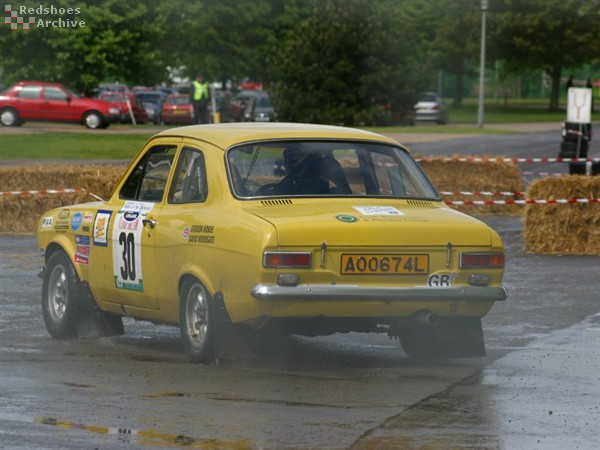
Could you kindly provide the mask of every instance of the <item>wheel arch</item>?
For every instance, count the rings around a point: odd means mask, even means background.
[[[200,276],[194,272],[186,272],[179,278],[178,287],[178,297],[181,298],[184,288],[188,282],[197,281],[202,284],[207,291],[215,307],[224,312],[228,320],[231,320],[229,313],[225,304],[223,293],[210,284],[204,281],[210,278]]]
[[[86,274],[84,273],[80,264],[75,264],[73,260],[73,256],[71,256],[75,254],[75,249],[68,239],[64,236],[59,236],[58,240],[50,242],[47,246],[44,252],[44,263],[46,264],[51,256],[56,252],[61,251],[65,253],[73,265],[75,271],[80,281],[83,281],[87,279]]]

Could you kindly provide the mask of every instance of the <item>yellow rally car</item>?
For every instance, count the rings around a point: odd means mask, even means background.
[[[123,333],[122,316],[179,326],[184,347],[193,362],[213,362],[221,342],[244,343],[259,330],[274,330],[313,336],[352,331],[385,333],[398,338],[410,357],[476,357],[485,354],[481,320],[495,302],[508,296],[501,283],[504,270],[504,247],[497,233],[479,221],[446,206],[408,150],[389,138],[366,131],[330,126],[275,123],[238,123],[184,127],[165,131],[151,138],[139,153],[108,200],[58,208],[41,216],[37,237],[43,261],[43,315],[48,332],[56,338]]]

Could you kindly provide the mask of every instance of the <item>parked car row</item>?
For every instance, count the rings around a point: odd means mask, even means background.
[[[126,86],[118,84],[102,85],[98,88],[98,99],[80,98],[61,84],[35,81],[22,81],[13,85],[0,96],[0,123],[4,126],[19,126],[27,120],[41,120],[78,122],[91,129],[105,128],[114,122],[126,122],[164,124],[193,124],[193,110],[189,94],[174,93],[172,89],[148,90],[142,87],[135,88],[132,93]],[[272,122],[277,120],[276,112],[266,91],[255,89],[244,89],[228,101],[223,93],[215,94],[215,105],[224,122]],[[445,103],[436,93],[428,92],[422,95],[418,103],[414,106],[414,121],[434,121],[439,124],[448,124],[448,109]]]

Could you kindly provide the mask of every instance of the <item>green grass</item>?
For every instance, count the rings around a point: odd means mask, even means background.
[[[566,111],[563,110],[553,111],[548,110],[546,105],[535,103],[531,104],[518,104],[512,103],[509,105],[491,103],[487,103],[484,108],[484,124],[540,122],[560,122],[566,120]],[[450,108],[450,124],[465,124],[476,125],[478,117],[478,108],[477,104],[470,101],[465,101],[465,104],[460,108]]]
[[[91,133],[79,132],[38,132],[29,134],[3,134],[0,138],[0,160],[29,159],[53,160],[66,159],[79,160],[118,159],[128,160],[134,157],[148,139],[154,133],[142,134]]]

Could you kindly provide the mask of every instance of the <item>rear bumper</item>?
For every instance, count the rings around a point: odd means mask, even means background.
[[[389,302],[408,301],[502,301],[507,298],[507,291],[503,286],[493,287],[479,287],[469,286],[434,288],[425,286],[405,288],[399,287],[364,287],[353,285],[313,285],[283,286],[267,284],[259,284],[252,287],[251,294],[254,298],[261,300],[286,300],[343,301],[352,300],[359,301],[372,300]]]

